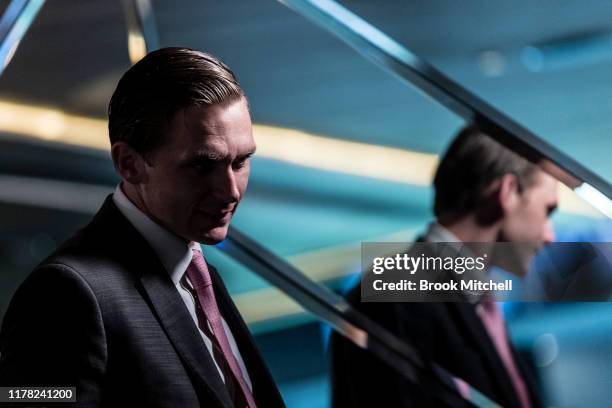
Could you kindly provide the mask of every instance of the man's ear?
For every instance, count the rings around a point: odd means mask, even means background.
[[[126,143],[121,141],[114,143],[111,147],[111,154],[115,169],[116,169],[122,179],[132,184],[138,184],[146,181],[146,175],[145,168],[147,164],[143,156]]]
[[[519,203],[519,197],[518,180],[514,174],[505,174],[500,180],[499,185],[498,196],[499,204],[504,213],[507,213],[514,209]]]

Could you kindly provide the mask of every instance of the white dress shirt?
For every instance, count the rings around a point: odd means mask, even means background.
[[[437,222],[432,222],[429,226],[427,231],[425,235],[425,241],[432,242],[438,242],[459,243],[462,241],[457,237],[449,230]]]
[[[467,256],[473,256],[473,253],[461,245],[462,241],[448,229],[437,222],[432,222],[429,226],[424,238],[428,242],[440,242],[449,243],[449,245],[458,244],[453,248]],[[469,303],[476,305],[476,312],[480,317],[484,311],[480,302],[486,293],[477,291],[463,291],[463,294],[466,296]],[[480,273],[475,270],[470,272],[466,275],[466,280],[471,274],[474,278],[485,281],[487,272]]]
[[[197,243],[188,243],[167,230],[152,220],[131,202],[123,192],[119,184],[113,195],[113,201],[119,210],[145,239],[157,254],[175,286],[195,324],[208,350],[221,378],[225,382],[223,374],[213,356],[213,348],[212,341],[199,326],[194,298],[188,287],[193,287],[186,273],[187,268],[191,262],[193,254],[192,249],[201,250],[201,245]],[[232,351],[238,363],[248,386],[252,391],[252,384],[234,337],[223,316],[222,323]]]

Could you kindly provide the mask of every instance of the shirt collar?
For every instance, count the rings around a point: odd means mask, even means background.
[[[448,249],[451,251],[445,251],[444,255],[459,256],[473,256],[472,251],[462,245],[462,241],[454,234],[449,230],[438,222],[434,221],[429,226],[424,239],[428,242],[448,243]],[[470,291],[462,291],[463,294],[472,305],[476,305],[486,294],[486,292]],[[486,272],[481,272],[474,270],[465,273],[464,278],[469,279],[468,277],[476,278],[482,280],[486,279]]]
[[[432,222],[429,226],[428,230],[425,236],[425,240],[431,242],[453,242],[458,243],[462,241],[449,230],[437,222]]]
[[[172,233],[155,222],[132,203],[122,190],[120,183],[116,188],[113,197],[113,201],[119,210],[145,239],[154,250],[165,268],[174,284],[178,285],[192,259],[192,249],[201,250],[200,243],[192,242],[188,242]]]

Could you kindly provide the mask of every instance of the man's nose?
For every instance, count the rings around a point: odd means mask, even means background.
[[[546,224],[545,222],[544,230],[543,243],[546,245],[550,244],[555,241],[555,234],[554,229],[552,223],[550,219],[547,219]]]
[[[240,190],[238,185],[238,181],[236,175],[232,166],[228,166],[223,172],[223,174],[214,182],[217,184],[215,189],[224,201],[225,200],[229,203],[237,202],[240,198]]]

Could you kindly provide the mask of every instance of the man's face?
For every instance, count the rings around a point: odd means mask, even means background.
[[[250,157],[256,148],[252,133],[252,126],[246,100],[243,98],[236,102],[225,105],[215,105],[201,108],[195,107],[182,110],[177,113],[168,127],[165,142],[151,154],[145,167],[146,177],[140,188],[142,200],[148,214],[164,227],[184,239],[209,244],[215,244],[225,239],[231,219],[247,187],[250,169]]]
[[[558,200],[558,182],[547,173],[537,170],[532,184],[521,193],[516,192],[514,201],[507,209],[502,224],[499,241],[518,243],[528,252],[525,260],[527,264],[543,246],[553,242],[555,238],[550,216],[557,206]]]

